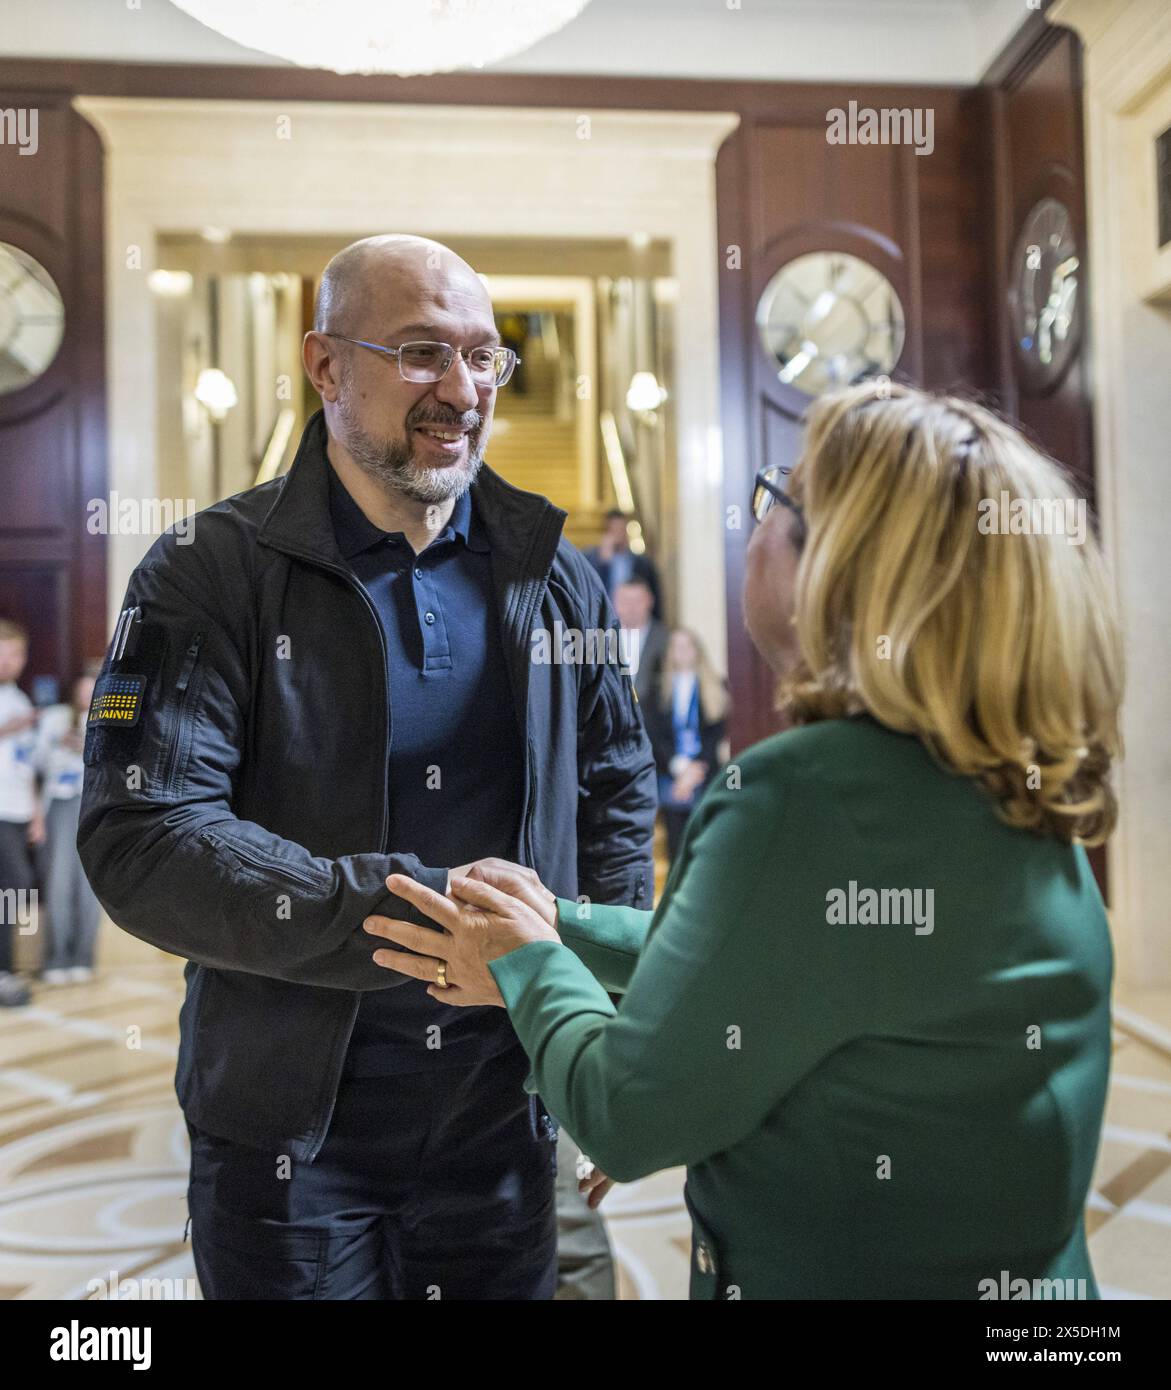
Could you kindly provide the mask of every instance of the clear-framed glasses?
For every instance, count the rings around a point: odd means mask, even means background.
[[[327,332],[322,336],[329,336],[367,348],[396,360],[403,380],[416,383],[433,383],[442,380],[454,362],[458,350],[449,344],[429,341],[410,341],[395,348]],[[477,385],[497,387],[506,384],[520,360],[512,349],[502,346],[484,346],[459,350],[472,379]]]
[[[790,469],[778,465],[774,465],[757,472],[752,499],[752,510],[757,523],[762,522],[773,506],[779,503],[794,512],[803,536],[805,531],[804,510],[787,492]]]

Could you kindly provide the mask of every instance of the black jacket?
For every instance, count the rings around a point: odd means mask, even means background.
[[[186,1117],[210,1132],[312,1161],[324,1141],[361,990],[394,988],[406,980],[371,962],[379,942],[360,927],[371,911],[427,922],[384,887],[389,872],[407,872],[442,893],[450,865],[427,866],[388,845],[388,705],[384,638],[372,603],[339,556],[328,509],[325,418],[319,412],[308,423],[289,474],[199,512],[188,545],[171,533],[159,537],[133,575],[90,711],[78,847],[90,884],[115,923],[134,935],[188,960],[176,1089]],[[653,758],[629,682],[616,664],[560,664],[530,660],[534,630],[618,628],[595,572],[561,534],[566,514],[543,498],[517,490],[484,466],[473,492],[490,541],[502,639],[527,760],[519,855],[557,895],[649,907],[653,896],[652,831],[656,797]]]

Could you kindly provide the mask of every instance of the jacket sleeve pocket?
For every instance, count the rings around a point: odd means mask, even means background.
[[[203,674],[200,659],[204,635],[196,632],[187,647],[172,696],[174,708],[170,729],[163,782],[164,796],[180,795],[192,744],[195,713],[198,707],[198,696]]]

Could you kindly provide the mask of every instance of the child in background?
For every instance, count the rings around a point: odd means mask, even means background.
[[[48,942],[43,969],[44,982],[51,985],[85,981],[92,978],[96,937],[100,918],[100,906],[86,878],[76,847],[84,768],[83,757],[86,718],[95,683],[95,674],[88,669],[72,686],[70,704],[56,704],[41,713],[36,763],[43,780],[42,795],[45,806],[44,880],[49,918]]]
[[[37,711],[17,683],[27,661],[28,647],[26,631],[15,623],[0,618],[0,1007],[16,1007],[29,1003],[29,989],[13,970],[13,936],[21,916],[21,902],[34,888],[35,882],[29,848],[43,839],[44,829],[36,794],[34,761],[37,742]]]

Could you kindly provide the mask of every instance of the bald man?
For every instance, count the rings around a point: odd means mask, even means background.
[[[436,969],[434,989],[374,961],[382,941],[362,928],[372,914],[432,925],[385,884],[398,871],[445,893],[450,870],[497,858],[528,867],[560,897],[648,906],[652,897],[653,758],[616,640],[617,624],[595,572],[562,536],[563,511],[504,482],[483,462],[496,398],[514,368],[480,278],[445,246],[419,238],[387,235],[350,245],[326,266],[302,360],[324,406],[308,423],[289,474],[199,512],[187,536],[163,535],[133,574],[90,711],[79,849],[96,895],[121,928],[188,960],[176,1086],[193,1149],[188,1197],[196,1269],[207,1299],[545,1299],[554,1295],[556,1124],[530,1086],[528,1061],[502,1007],[461,1007],[434,997],[459,985]],[[574,655],[539,658],[565,632],[583,633]],[[584,1182],[599,1197],[608,1181],[598,1173]]]

